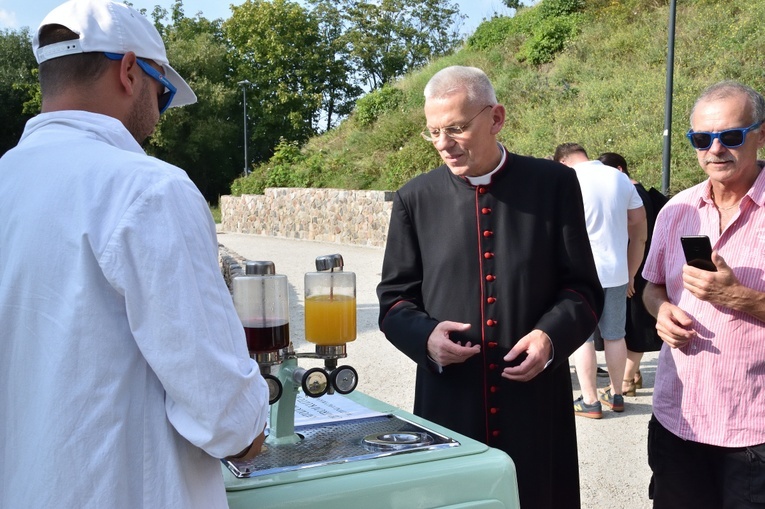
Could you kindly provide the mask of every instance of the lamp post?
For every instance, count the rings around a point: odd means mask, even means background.
[[[672,111],[673,83],[675,37],[676,0],[671,0],[670,5],[668,33],[668,46],[665,97],[665,120],[663,136],[663,153],[662,176],[662,193],[667,196],[670,186],[671,137]]]
[[[247,135],[247,112],[246,93],[246,89],[251,83],[246,78],[245,80],[239,81],[238,85],[242,87],[243,95],[243,116],[244,138],[244,175],[247,176],[249,172],[247,149],[248,140]]]

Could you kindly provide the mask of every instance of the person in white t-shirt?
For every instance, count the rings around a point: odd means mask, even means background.
[[[268,408],[268,390],[256,363],[248,357],[244,332],[219,268],[215,226],[205,200],[183,170],[146,155],[139,145],[152,133],[164,108],[191,104],[197,100],[189,85],[170,67],[161,37],[150,21],[125,4],[106,0],[71,0],[50,11],[34,35],[33,46],[39,65],[43,112],[29,121],[17,146],[0,157],[0,317],[3,351],[0,364],[0,508],[227,508],[220,457],[251,458],[260,451]]]
[[[564,143],[556,148],[554,159],[575,170],[581,187],[588,233],[600,282],[605,292],[605,306],[596,332],[604,339],[604,350],[611,386],[599,396],[597,392],[596,377],[597,363],[593,336],[574,353],[574,362],[582,394],[574,403],[575,415],[597,419],[602,417],[602,403],[616,412],[624,411],[622,383],[627,355],[625,339],[626,299],[634,294],[634,279],[643,258],[647,232],[646,215],[642,200],[628,177],[615,168],[605,165],[598,160],[590,161],[584,148],[574,143]]]

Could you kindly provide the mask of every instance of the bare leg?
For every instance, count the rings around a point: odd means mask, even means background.
[[[592,404],[598,401],[596,389],[596,373],[597,363],[594,342],[587,341],[575,351],[573,357],[577,376],[585,404]],[[622,363],[622,371],[624,365]]]
[[[629,380],[633,382],[636,380],[637,373],[639,369],[641,360],[643,356],[643,352],[633,352],[629,350],[627,352],[627,360],[625,365],[625,369],[624,380]]]
[[[627,359],[627,350],[624,338],[617,340],[604,340],[604,351],[610,379],[613,394],[622,394],[622,382],[624,378],[625,367]]]

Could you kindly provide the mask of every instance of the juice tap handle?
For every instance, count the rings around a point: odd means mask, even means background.
[[[273,275],[276,273],[275,268],[275,264],[270,261],[247,261],[245,265],[245,275]]]
[[[325,255],[317,257],[315,261],[317,271],[321,272],[328,271],[335,271],[335,269],[342,271],[344,265],[342,255],[338,254],[332,254],[330,255]]]

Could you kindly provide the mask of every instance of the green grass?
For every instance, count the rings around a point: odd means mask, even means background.
[[[233,186],[261,192],[267,180],[270,186],[299,181],[315,187],[337,187],[353,189],[395,189],[415,175],[440,164],[437,154],[418,134],[424,125],[422,89],[436,71],[451,64],[482,67],[493,81],[499,99],[507,108],[507,122],[499,138],[513,152],[541,157],[550,156],[559,142],[581,142],[592,158],[605,151],[619,152],[628,160],[632,176],[647,186],[661,188],[667,46],[669,9],[667,0],[588,0],[570,23],[551,23],[533,11],[544,4],[562,4],[573,0],[545,0],[512,19],[495,18],[481,25],[472,39],[482,44],[466,44],[460,51],[439,59],[398,81],[394,86],[402,92],[393,95],[388,91],[360,103],[363,115],[354,114],[335,129],[308,141],[297,157],[291,153],[289,166],[269,163],[252,173],[262,176],[250,186]],[[765,17],[765,3],[748,0],[687,0],[677,4],[677,14],[672,132],[671,193],[690,186],[705,178],[684,135],[689,126],[688,115],[694,100],[705,87],[723,79],[737,79],[765,92],[765,72],[760,55],[765,43],[762,21]],[[558,50],[550,42],[560,43],[562,30],[565,41]],[[548,59],[544,64],[530,62]]]
[[[220,224],[221,222],[221,212],[219,206],[215,206],[208,203],[209,208],[214,220],[215,224]]]

